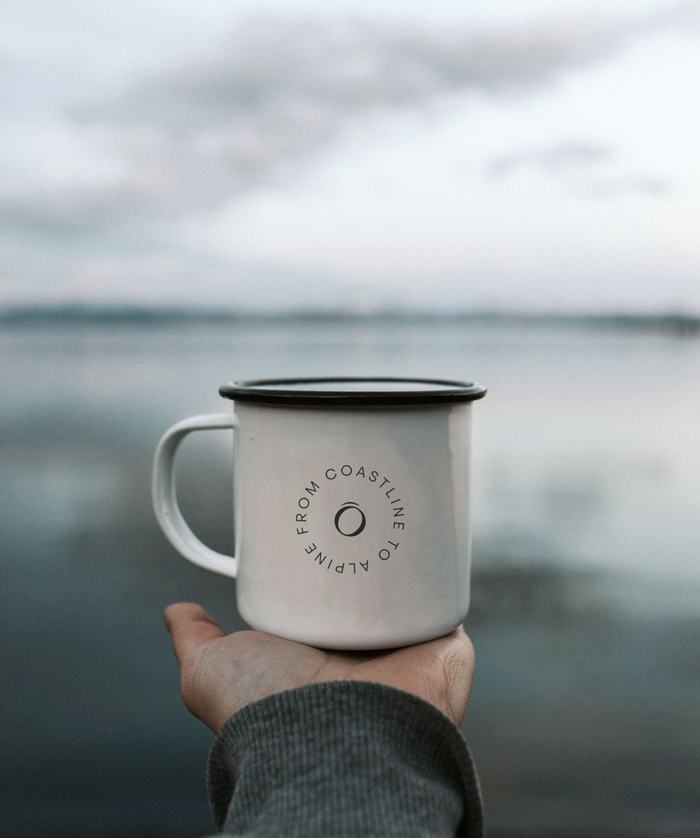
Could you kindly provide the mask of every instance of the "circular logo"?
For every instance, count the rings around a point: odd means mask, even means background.
[[[346,501],[335,514],[334,523],[336,530],[342,535],[348,537],[353,537],[358,535],[365,529],[366,523],[366,516],[357,503],[353,501]]]
[[[321,572],[341,576],[361,577],[365,574],[377,572],[373,568],[392,567],[391,559],[398,553],[407,533],[408,525],[405,495],[389,476],[377,464],[338,460],[319,464],[317,472],[305,481],[294,498],[293,513],[293,526],[304,561]],[[349,496],[359,500],[340,500]]]

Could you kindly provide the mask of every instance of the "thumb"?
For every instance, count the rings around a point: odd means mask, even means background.
[[[165,610],[163,616],[166,627],[170,634],[175,655],[180,665],[188,655],[199,647],[224,636],[224,632],[212,617],[199,605],[195,603],[178,603],[168,606]]]

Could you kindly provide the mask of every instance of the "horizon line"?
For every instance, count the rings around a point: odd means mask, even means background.
[[[369,309],[351,309],[338,306],[313,306],[272,309],[235,308],[131,303],[108,303],[104,304],[63,302],[59,303],[0,305],[0,325],[9,326],[36,325],[54,323],[70,326],[90,325],[139,326],[236,322],[245,323],[276,324],[282,321],[341,322],[354,323],[388,321],[399,323],[442,321],[521,325],[599,326],[672,330],[677,333],[700,334],[700,314],[670,309],[653,312],[619,308],[603,311],[564,309],[541,311],[516,308],[480,308],[466,307],[449,311],[419,307],[380,307]]]

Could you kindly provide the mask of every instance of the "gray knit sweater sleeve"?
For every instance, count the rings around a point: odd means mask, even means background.
[[[208,771],[209,798],[217,826],[232,836],[303,836],[313,838],[320,836],[382,836],[461,836],[475,838],[483,836],[481,797],[471,756],[457,727],[432,705],[408,693],[374,683],[345,681],[310,685],[276,694],[245,707],[226,722],[211,750]]]

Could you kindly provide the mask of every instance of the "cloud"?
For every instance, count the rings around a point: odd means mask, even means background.
[[[671,179],[659,176],[630,174],[596,180],[591,185],[590,190],[593,195],[604,198],[633,194],[640,194],[652,197],[659,197],[671,191],[674,185]]]
[[[247,20],[218,49],[171,70],[146,78],[112,98],[73,109],[70,116],[80,140],[114,159],[118,176],[83,178],[48,190],[39,183],[0,187],[0,219],[17,232],[73,238],[157,225],[246,196],[263,182],[286,177],[324,152],[355,126],[392,110],[423,107],[449,95],[476,92],[496,97],[517,96],[556,81],[563,73],[606,57],[632,38],[670,21],[659,15],[624,20],[568,19],[489,30],[431,28],[405,24],[319,19],[281,20]],[[494,161],[495,171],[502,174],[525,164],[553,168],[590,163],[609,152],[602,147],[571,145]]]
[[[494,178],[503,178],[522,170],[534,170],[566,179],[570,186],[580,189],[582,185],[590,194],[600,198],[615,197],[626,194],[639,194],[658,198],[672,190],[674,181],[663,176],[640,173],[610,173],[608,164],[616,160],[615,148],[604,144],[581,140],[566,140],[541,147],[534,147],[494,157],[486,166],[486,173]]]
[[[615,155],[614,149],[608,145],[582,140],[563,140],[548,146],[521,150],[495,157],[487,164],[486,171],[493,177],[503,177],[522,169],[536,169],[551,173],[558,173],[566,170],[587,168],[610,161]]]

